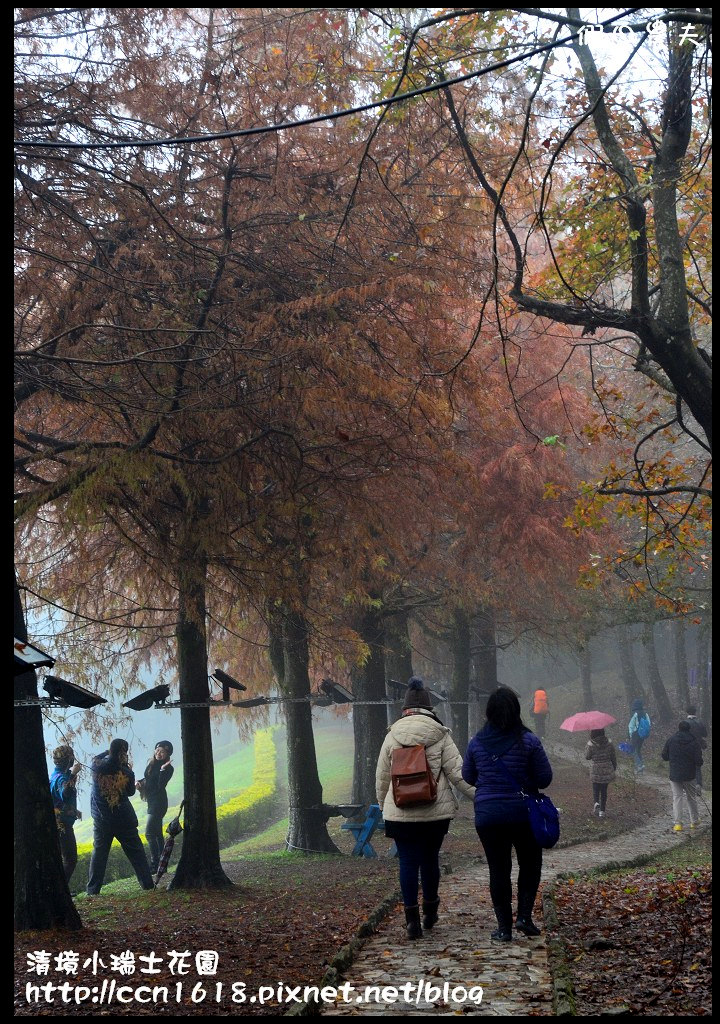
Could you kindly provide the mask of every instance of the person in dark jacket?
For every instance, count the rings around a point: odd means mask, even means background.
[[[77,864],[77,845],[73,827],[78,819],[76,781],[82,766],[75,759],[71,746],[61,745],[53,751],[54,770],[50,780],[50,789],[55,812],[62,859],[66,881],[69,882]]]
[[[606,735],[604,729],[597,729],[590,732],[590,738],[586,747],[586,759],[591,761],[590,771],[593,788],[594,812],[601,818],[605,817],[608,784],[614,780],[617,767],[617,759],[614,746]]]
[[[123,739],[113,739],[108,750],[94,757],[92,764],[91,812],[93,820],[93,850],[91,858],[87,891],[88,895],[98,895],[102,886],[109,854],[113,839],[117,839],[131,864],[143,889],[154,889],[154,884],[145,852],[138,833],[138,820],[129,799],[135,792],[135,777],[128,763],[128,742]]]
[[[702,750],[707,749],[707,728],[704,722],[697,717],[697,710],[695,706],[691,705],[686,708],[687,720],[690,726],[690,731],[699,744]],[[700,793],[702,789],[702,776],[701,767],[698,765],[696,776],[696,784],[697,792]]]
[[[136,788],[147,803],[148,815],[146,825],[145,836],[149,847],[151,872],[156,874],[164,845],[163,834],[163,818],[168,808],[167,786],[174,772],[170,759],[173,752],[173,744],[168,740],[161,740],[156,744],[153,755],[149,761],[144,773],[144,778],[136,783]]]
[[[695,780],[697,768],[703,764],[702,752],[699,743],[692,734],[690,724],[686,720],[679,723],[678,731],[666,741],[661,754],[662,759],[669,762],[669,776],[673,799],[673,812],[674,822],[673,831],[680,833],[683,829],[683,796],[689,810],[690,828],[694,829],[699,821]]]
[[[527,809],[519,789],[534,792],[549,785],[552,780],[552,770],[541,742],[522,722],[519,700],[510,687],[500,686],[489,697],[486,710],[487,722],[471,741],[465,756],[462,772],[463,780],[476,787],[474,802],[476,830],[484,849],[490,873],[490,892],[498,927],[490,936],[494,940],[507,942],[512,940],[512,886],[511,882],[512,852],[514,847],[519,868],[517,886],[517,930],[528,936],[539,935],[540,931],[532,921],[532,913],[541,875],[542,849],[535,839],[529,822]]]

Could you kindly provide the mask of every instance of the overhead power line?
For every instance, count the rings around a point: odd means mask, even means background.
[[[158,139],[131,139],[108,142],[86,143],[65,141],[55,142],[37,140],[15,142],[15,148],[28,148],[94,150],[126,148],[166,147],[252,136],[282,131],[338,119],[398,103],[468,81],[505,68],[572,41],[579,36],[581,30],[560,39],[555,40],[514,57],[497,62],[479,70],[431,84],[400,94],[358,106],[288,122],[193,136]],[[636,10],[628,9],[600,23],[603,27],[607,27]]]

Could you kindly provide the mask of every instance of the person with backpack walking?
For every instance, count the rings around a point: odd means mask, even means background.
[[[137,817],[129,799],[135,792],[135,777],[128,763],[129,744],[123,739],[113,739],[108,750],[94,757],[92,764],[91,812],[93,820],[93,850],[90,863],[87,891],[88,895],[98,895],[102,886],[113,839],[117,838],[135,873],[142,888],[146,890],[154,889],[154,884],[144,849],[138,833]]]
[[[693,705],[689,705],[686,710],[687,720],[689,724],[691,733],[700,745],[701,751],[707,749],[707,728],[704,722],[697,717],[697,708]],[[698,795],[702,790],[702,777],[701,766],[698,764],[696,775],[696,788]]]
[[[532,702],[531,712],[534,722],[534,732],[540,738],[544,738],[547,719],[549,712],[549,704],[546,690],[539,688],[534,691]]]
[[[493,940],[507,942],[512,941],[512,851],[514,847],[518,865],[516,929],[527,936],[538,936],[540,931],[531,919],[541,875],[542,848],[536,839],[529,821],[528,810],[520,790],[531,792],[547,787],[552,780],[552,769],[539,738],[522,723],[519,699],[510,687],[500,686],[488,697],[485,726],[471,739],[463,764],[462,775],[468,784],[475,786],[475,818],[476,830],[486,855],[490,876],[490,893],[498,927],[490,934]]]
[[[447,728],[433,712],[431,698],[420,677],[412,677],[409,681],[401,718],[390,726],[380,751],[376,772],[377,801],[382,810],[386,835],[394,840],[398,851],[400,883],[403,899],[408,937],[413,940],[422,937],[422,928],[431,929],[438,919],[440,870],[438,853],[459,805],[452,789],[452,784],[471,800],[475,792],[461,777],[462,758]],[[418,901],[419,879],[422,887],[423,917],[421,925]]]
[[[152,874],[156,874],[164,845],[163,832],[163,818],[168,809],[168,800],[166,789],[174,771],[171,761],[173,746],[169,740],[160,740],[155,746],[154,752],[146,767],[143,779],[136,782],[136,787],[142,799],[147,802],[148,817],[146,824],[145,834],[150,854],[150,866]]]
[[[607,737],[603,728],[591,730],[586,749],[586,759],[591,760],[590,773],[593,788],[594,812],[600,819],[605,817],[608,784],[614,781],[617,767],[617,758],[614,746]]]
[[[702,752],[699,742],[692,734],[690,723],[686,720],[680,722],[676,733],[667,740],[661,753],[662,759],[669,762],[669,776],[673,801],[674,832],[681,832],[683,828],[683,806],[686,801],[689,814],[690,829],[695,829],[699,821],[695,779],[697,770],[703,763]]]
[[[628,724],[628,732],[632,748],[636,774],[642,774],[645,769],[642,753],[642,746],[646,738],[650,735],[651,727],[650,715],[644,709],[642,699],[635,699],[631,708],[632,714]]]

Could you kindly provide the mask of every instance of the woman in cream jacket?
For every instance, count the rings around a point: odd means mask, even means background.
[[[390,727],[380,752],[376,774],[377,800],[382,809],[386,835],[395,840],[399,859],[400,884],[403,897],[408,935],[413,940],[422,936],[418,898],[420,877],[423,895],[423,926],[430,930],[438,918],[439,850],[459,805],[450,784],[472,800],[475,790],[461,779],[462,757],[451,737],[450,732],[433,713],[430,696],[419,677],[410,678],[401,718]],[[397,748],[418,745],[425,745],[428,764],[437,783],[437,797],[433,803],[401,808],[395,806],[391,782],[392,751]]]

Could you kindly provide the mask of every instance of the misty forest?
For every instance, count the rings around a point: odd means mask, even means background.
[[[15,9],[15,317],[14,828],[15,1014],[378,1014],[378,1009],[304,991],[306,986],[416,983],[428,973],[440,996],[388,998],[383,1014],[429,1013],[692,1015],[710,1013],[711,761],[711,14],[709,9]],[[553,766],[549,795],[560,810],[560,844],[545,851],[534,938],[518,934],[497,959],[486,862],[469,799],[454,789],[457,812],[441,850],[440,918],[416,943],[407,939],[398,886],[398,850],[381,817],[375,770],[389,727],[407,712],[412,676],[463,759],[499,686],[511,688]],[[593,803],[588,726],[569,719],[597,711],[618,757],[606,804]],[[689,735],[698,752],[685,824],[678,819],[673,737]],[[650,720],[642,762],[630,717],[642,705]],[[158,954],[165,961],[148,980],[132,958]],[[116,981],[134,994],[97,1008]],[[220,961],[206,978],[202,956],[213,949]],[[143,981],[166,989],[143,1001]],[[447,994],[454,977],[471,995]],[[128,791],[102,789],[111,776]]]

